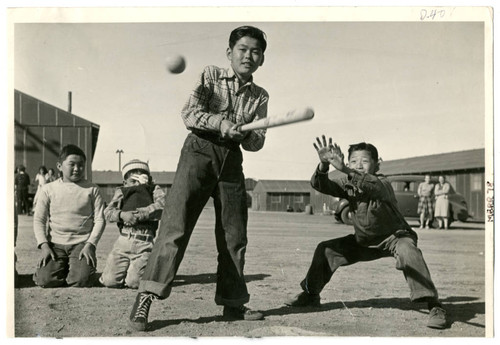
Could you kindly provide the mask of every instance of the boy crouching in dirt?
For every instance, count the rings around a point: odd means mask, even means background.
[[[428,327],[442,329],[447,326],[446,313],[438,299],[438,294],[420,250],[417,246],[417,235],[408,224],[398,209],[396,199],[390,182],[382,175],[375,175],[379,168],[378,150],[372,145],[365,143],[351,145],[348,151],[348,167],[344,163],[344,156],[339,146],[330,139],[328,145],[324,135],[321,142],[318,137],[315,145],[320,161],[311,181],[312,187],[322,193],[348,199],[354,227],[354,234],[322,242],[317,247],[305,279],[300,283],[303,291],[284,304],[295,307],[320,306],[320,293],[325,285],[329,282],[334,272],[341,266],[346,266],[362,261],[370,261],[389,256],[395,257],[397,269],[402,270],[410,288],[410,297],[413,302],[427,302],[429,311]],[[329,180],[328,173],[330,164],[338,170],[346,174],[346,177],[338,180]]]
[[[120,288],[125,287],[137,289],[152,249],[155,236],[164,206],[165,194],[160,186],[151,183],[151,178],[148,164],[139,160],[133,160],[123,165],[122,172],[124,180],[124,186],[116,189],[114,196],[104,213],[107,221],[117,223],[120,234],[108,256],[105,268],[99,280],[104,286],[112,288]]]

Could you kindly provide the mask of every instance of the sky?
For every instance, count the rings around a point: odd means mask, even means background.
[[[92,170],[118,170],[118,149],[123,150],[122,163],[135,158],[148,160],[153,171],[175,171],[182,145],[188,132],[181,119],[180,112],[205,65],[229,67],[226,52],[229,33],[237,26],[246,24],[258,26],[267,34],[268,43],[264,64],[254,75],[255,82],[270,93],[268,116],[279,116],[290,110],[308,106],[315,110],[315,118],[310,121],[268,130],[264,148],[257,152],[244,152],[244,173],[248,178],[308,180],[319,160],[313,146],[316,137],[325,134],[346,150],[350,144],[365,141],[375,144],[383,161],[485,147],[485,116],[484,27],[482,22],[446,22],[421,20],[422,11],[415,13],[411,21],[399,21],[400,16],[377,22],[366,12],[360,20],[352,21],[318,9],[310,15],[291,20],[276,13],[275,17],[247,21],[222,19],[217,21],[210,17],[184,15],[175,20],[158,21],[157,17],[125,17],[106,21],[106,13],[101,11],[97,20],[55,20],[15,24],[13,40],[14,88],[62,109],[68,109],[68,92],[72,91],[72,113],[100,125],[100,132]],[[166,58],[176,54],[184,56],[188,65],[182,74],[170,74],[165,67]]]

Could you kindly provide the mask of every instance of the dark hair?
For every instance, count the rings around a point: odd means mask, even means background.
[[[246,36],[256,39],[259,41],[262,52],[266,52],[265,51],[267,47],[266,37],[265,33],[261,30],[255,27],[251,26],[242,26],[233,30],[230,35],[229,40],[229,47],[232,49],[238,40]]]
[[[141,169],[132,169],[125,174],[124,179],[127,180],[130,176],[132,174],[145,174],[149,176],[147,177],[151,177],[149,172],[147,170]]]
[[[19,165],[17,169],[20,173],[21,171],[24,172],[26,168],[22,165]]]
[[[365,142],[361,142],[361,143],[350,145],[349,149],[348,150],[348,159],[350,158],[352,153],[355,151],[366,151],[370,152],[370,154],[375,163],[378,163],[379,160],[378,151],[374,145]]]
[[[84,161],[86,161],[86,157],[84,152],[79,147],[75,145],[70,144],[63,147],[59,155],[59,162],[61,163],[66,160],[66,158],[70,155],[77,155],[83,158]]]
[[[47,172],[51,172],[52,170],[52,172],[55,176],[55,170],[52,168],[51,168],[47,170],[49,171]]]
[[[42,170],[43,175],[44,174],[47,174],[48,172],[46,167],[42,165],[42,166],[39,167],[38,171]]]

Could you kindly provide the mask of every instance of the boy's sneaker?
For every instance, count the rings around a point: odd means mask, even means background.
[[[224,306],[223,313],[223,318],[230,320],[241,320],[252,321],[261,320],[265,317],[262,312],[252,310],[244,305],[236,307]]]
[[[314,307],[318,307],[321,305],[320,302],[320,295],[318,294],[310,294],[304,291],[290,299],[285,302],[285,306],[286,305],[294,307],[305,307],[309,306]]]
[[[446,312],[443,308],[439,307],[434,307],[430,310],[429,314],[429,318],[428,322],[427,327],[432,328],[438,329],[442,329],[446,328],[447,324],[446,316]]]
[[[155,294],[144,292],[138,293],[134,304],[132,310],[129,320],[129,324],[134,330],[141,331],[145,331],[147,326],[149,309],[153,300],[157,298]]]

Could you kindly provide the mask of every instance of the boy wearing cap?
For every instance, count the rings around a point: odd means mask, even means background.
[[[115,288],[127,287],[137,289],[152,249],[155,236],[164,205],[165,194],[161,187],[152,183],[148,164],[139,160],[135,159],[123,165],[122,172],[124,186],[116,189],[113,199],[104,211],[105,219],[110,222],[116,222],[119,229],[120,235],[116,241],[107,259],[105,268],[99,281],[106,287]]]

